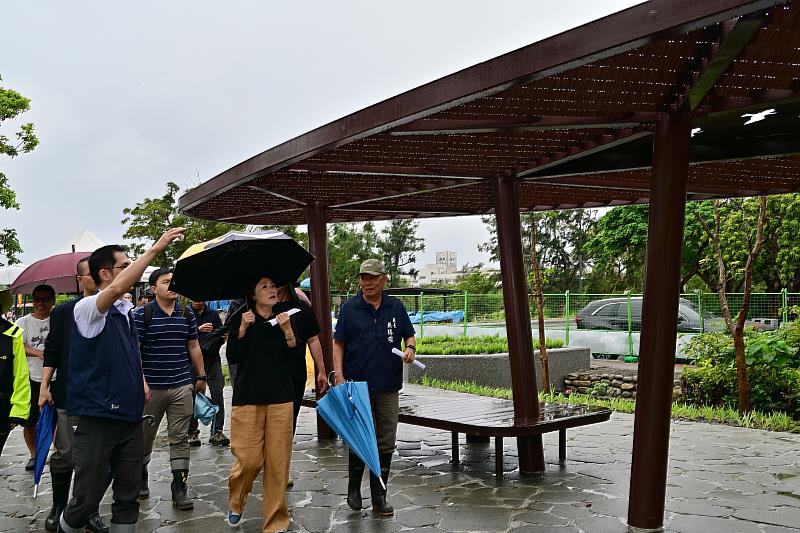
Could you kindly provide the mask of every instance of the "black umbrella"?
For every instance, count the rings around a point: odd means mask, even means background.
[[[178,259],[170,287],[174,291],[194,301],[220,300],[245,297],[254,283],[262,277],[268,277],[279,287],[296,281],[315,258],[291,237],[277,231],[254,233],[233,231],[215,239],[190,246]]]

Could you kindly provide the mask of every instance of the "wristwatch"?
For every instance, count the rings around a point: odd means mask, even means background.
[[[416,352],[416,346],[412,344],[408,345],[406,345],[407,350],[408,349],[410,349],[414,352]]]
[[[197,376],[196,379],[198,381],[207,381],[208,377],[207,375],[200,375],[202,376]]]

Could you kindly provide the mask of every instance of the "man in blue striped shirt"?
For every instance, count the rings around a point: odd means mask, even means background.
[[[194,411],[192,393],[194,388],[201,393],[205,391],[207,377],[205,372],[194,313],[178,302],[176,293],[168,289],[173,274],[171,269],[161,268],[150,274],[149,281],[156,299],[134,311],[134,320],[139,336],[143,374],[153,398],[146,404],[144,414],[154,416],[156,423],[152,426],[144,425],[144,465],[139,499],[149,498],[148,467],[156,433],[165,413],[167,418],[170,453],[170,462],[173,478],[171,487],[173,504],[177,509],[188,510],[193,508],[193,501],[187,497],[187,484],[190,458],[188,436],[189,424]],[[190,364],[196,366],[197,384],[193,385]]]

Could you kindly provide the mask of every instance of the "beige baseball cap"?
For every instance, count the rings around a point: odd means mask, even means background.
[[[361,264],[360,268],[359,275],[363,274],[376,275],[382,275],[386,274],[383,262],[377,259],[368,259]]]

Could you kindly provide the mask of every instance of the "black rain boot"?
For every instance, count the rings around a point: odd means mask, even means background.
[[[71,482],[72,472],[51,472],[51,480],[53,495],[53,506],[45,521],[45,529],[50,532],[57,532],[60,517],[67,504]]]
[[[90,516],[86,525],[84,529],[90,533],[109,533],[110,529],[102,520],[98,512],[96,512]]]
[[[388,486],[388,478],[390,470],[392,457],[392,453],[388,453],[379,455],[381,471],[381,478],[386,488],[382,487],[379,478],[370,471],[370,486],[371,490],[373,511],[384,516],[390,516],[394,514],[393,507],[387,502],[386,498]]]
[[[148,483],[148,467],[146,463],[143,467],[139,494],[138,498],[140,500],[149,498],[150,494]]]
[[[189,510],[193,509],[193,504],[192,500],[188,498],[187,493],[188,470],[173,470],[173,480],[171,486],[173,506],[179,510]]]
[[[365,467],[364,463],[355,453],[349,452],[348,470],[349,478],[348,482],[347,503],[350,508],[357,511],[362,509],[361,483]]]

